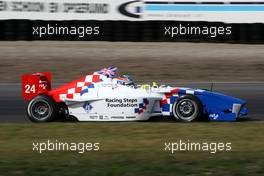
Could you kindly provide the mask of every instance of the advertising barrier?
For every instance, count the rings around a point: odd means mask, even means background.
[[[228,1],[188,0],[182,1],[170,0],[168,1],[154,0],[87,0],[6,0],[0,2],[0,25],[1,23],[0,36],[0,40],[86,40],[121,41],[198,41],[257,43],[262,43],[264,40],[263,34],[264,12],[264,1],[254,1],[236,0]]]

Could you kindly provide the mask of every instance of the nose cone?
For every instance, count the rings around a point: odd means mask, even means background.
[[[231,105],[235,104],[239,104],[243,105],[246,104],[246,101],[242,99],[237,98],[230,96],[220,93],[216,92],[205,91],[200,93],[203,95],[208,96],[213,98],[224,103]]]

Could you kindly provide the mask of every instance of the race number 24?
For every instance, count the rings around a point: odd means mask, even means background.
[[[32,85],[26,84],[25,87],[25,92],[26,94],[35,93],[36,92],[36,88],[34,84]]]

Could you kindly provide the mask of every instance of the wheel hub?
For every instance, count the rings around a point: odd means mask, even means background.
[[[39,106],[36,110],[37,113],[41,115],[45,114],[47,112],[48,108],[44,106]]]
[[[34,104],[32,110],[33,108],[33,112],[32,112],[34,117],[39,118],[37,119],[42,119],[47,117],[49,113],[49,106],[44,102],[38,102]]]
[[[185,100],[179,104],[179,110],[181,114],[181,115],[185,116],[189,116],[192,115],[194,111],[194,107],[191,101],[187,100]]]

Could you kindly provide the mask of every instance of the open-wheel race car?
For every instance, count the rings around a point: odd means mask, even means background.
[[[189,122],[201,119],[206,119],[210,121],[235,121],[246,116],[248,111],[245,106],[246,101],[219,93],[206,90],[177,87],[173,87],[164,85],[159,86],[156,84],[151,85],[145,84],[136,86],[130,76],[125,75],[117,76],[116,71],[117,67],[108,67],[85,76],[57,88],[52,90],[51,87],[51,74],[48,72],[42,72],[22,75],[22,94],[25,100],[29,101],[27,109],[27,114],[31,121],[36,122],[46,122],[55,120],[59,117],[73,117],[80,121],[138,121],[147,120],[151,117],[158,116],[162,118],[172,118],[178,121]]]

